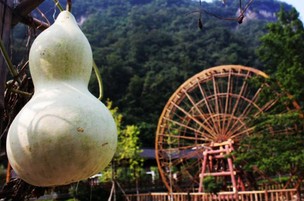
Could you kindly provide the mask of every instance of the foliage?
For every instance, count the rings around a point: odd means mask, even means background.
[[[2,165],[0,165],[0,183],[1,181],[0,186],[3,186],[5,184],[6,176],[6,168]]]
[[[113,159],[112,165],[108,166],[102,173],[102,181],[108,181],[112,179],[123,178],[127,180],[134,180],[139,177],[142,170],[143,160],[140,156],[141,151],[139,137],[140,131],[138,127],[134,125],[130,125],[124,126],[121,124],[123,116],[118,112],[118,108],[116,107],[113,108],[111,101],[107,101],[107,106],[111,112],[115,120],[117,126],[118,132],[118,141],[117,150]],[[128,171],[127,178],[125,172]]]
[[[71,200],[87,201],[96,200],[103,201],[107,201],[110,193],[107,188],[106,190],[103,185],[99,185],[93,186],[87,181],[81,181],[70,187],[70,193],[73,198],[74,199],[68,199]]]
[[[278,14],[278,23],[270,23],[267,27],[268,33],[261,38],[262,45],[258,49],[258,53],[265,66],[268,66],[267,71],[275,77],[285,90],[291,93],[298,101],[299,99],[303,105],[304,95],[304,89],[302,86],[302,82],[304,78],[304,28],[302,23],[299,18],[299,14],[294,8],[289,12],[284,12],[282,7],[281,10]]]
[[[220,191],[222,187],[221,183],[217,182],[215,177],[213,176],[205,176],[203,180],[203,184],[204,192],[209,193],[216,194]]]
[[[128,164],[129,167],[132,172],[130,176],[134,178],[139,176],[138,174],[140,173],[143,161],[143,160],[139,155],[142,151],[139,146],[140,146],[139,141],[138,134],[139,136],[140,132],[137,126],[132,125],[128,125],[124,130],[122,134],[124,135],[120,136],[119,137],[118,147],[117,154],[117,162],[121,165],[125,164],[124,163]]]
[[[304,77],[304,56],[303,51],[304,45],[303,41],[304,37],[304,29],[298,14],[294,9],[287,13],[282,8],[278,14],[278,22],[267,24],[268,33],[261,38],[262,43],[259,49],[258,53],[265,65],[265,69],[272,76],[268,81],[269,88],[266,91],[268,99],[278,99],[274,109],[258,117],[252,117],[252,121],[255,125],[255,134],[244,139],[238,151],[237,160],[249,172],[261,170],[265,175],[275,177],[283,175],[289,175],[289,179],[296,177],[298,180],[298,185],[304,177],[303,171],[304,165],[304,153],[303,149],[304,137],[303,104],[303,88],[301,83]],[[277,93],[282,94],[279,98]]]
[[[248,163],[243,167],[248,171],[252,171],[253,166],[257,167],[267,175],[270,176],[284,175],[288,174],[301,176],[304,165],[303,163],[304,155],[303,149],[301,148],[304,142],[303,134],[296,134],[290,135],[280,134],[276,135],[268,133],[260,133],[246,139],[242,144],[243,144],[239,150],[238,160],[244,160]]]
[[[113,0],[96,2],[92,1],[90,6],[84,1],[76,1],[75,8],[86,7],[87,11],[82,12],[91,14],[82,16],[86,16],[82,27],[92,46],[97,65],[101,67],[101,71],[104,83],[105,97],[111,99],[115,105],[119,107],[124,117],[124,124],[137,125],[143,134],[140,139],[144,147],[154,147],[153,141],[159,116],[171,94],[187,79],[193,75],[209,67],[226,64],[239,64],[258,67],[260,63],[255,55],[255,50],[258,44],[258,39],[264,32],[262,26],[266,23],[266,19],[260,20],[249,20],[241,25],[234,21],[225,21],[203,14],[203,31],[197,27],[199,3],[195,1],[174,1],[170,0],[140,1],[127,1]],[[228,3],[224,9],[221,2],[215,1],[211,3],[201,3],[205,10],[209,10],[220,16],[233,17],[237,11],[238,5]],[[272,1],[264,1],[254,5],[254,9],[279,7]],[[100,8],[100,12],[95,12],[93,7]]]

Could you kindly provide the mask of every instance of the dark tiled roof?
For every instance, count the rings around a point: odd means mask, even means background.
[[[140,153],[140,156],[144,158],[151,159],[155,159],[155,149],[151,148],[142,148],[143,151]]]

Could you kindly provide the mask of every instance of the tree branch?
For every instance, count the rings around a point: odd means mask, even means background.
[[[15,25],[20,22],[23,22],[24,19],[29,17],[28,15],[37,7],[42,3],[45,1],[43,0],[22,0],[13,10],[13,14],[12,25]]]

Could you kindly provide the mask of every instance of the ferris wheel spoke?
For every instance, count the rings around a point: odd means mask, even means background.
[[[187,92],[188,91],[184,91],[184,92],[186,96],[189,100],[193,106],[199,114],[202,118],[203,117],[205,116],[202,111],[197,105],[192,98]],[[212,133],[216,133],[216,130],[215,132],[214,127],[212,127],[208,121],[205,121],[205,124],[206,122],[208,128],[213,131],[212,132]]]
[[[244,108],[242,113],[240,114],[239,118],[243,118],[244,117],[249,116],[250,112],[252,112],[252,111],[254,108],[259,111],[261,110],[256,103],[257,102],[252,101],[254,100],[245,99],[245,100],[247,104],[245,108]]]
[[[240,91],[237,95],[236,93],[237,97],[237,99],[235,104],[234,105],[233,109],[231,113],[232,116],[234,116],[236,112],[239,107],[239,102],[240,104],[241,97],[243,97],[244,92],[246,89],[248,84],[246,80],[247,80],[249,76],[249,72],[247,72],[246,76],[243,81],[242,84]]]
[[[184,158],[180,159],[181,158],[176,159],[172,159],[168,158],[170,160],[164,160],[161,167],[164,169],[171,169],[171,167],[180,167],[180,171],[184,173],[186,172],[190,175],[192,174],[189,174],[189,170],[193,169],[197,169],[194,167],[199,166],[199,161],[196,159],[190,159],[193,161],[189,163],[185,163],[185,162]],[[189,159],[188,160],[189,162]]]
[[[233,134],[233,139],[236,139],[240,136],[242,136],[246,134],[247,132],[247,134],[251,134],[254,129],[255,128],[251,127],[249,128],[248,128],[244,130],[242,130],[242,131],[235,134]]]
[[[200,146],[198,145],[190,144],[192,145],[179,145],[178,147],[174,148],[170,148],[166,149],[166,153],[167,152],[173,151],[171,152],[176,151],[177,151],[177,149],[182,151],[187,150],[194,150],[198,147]]]
[[[207,131],[211,136],[216,135],[216,133],[213,133],[213,132],[210,128],[206,126],[192,115],[176,104],[172,102],[173,105],[180,111],[185,114],[185,115],[196,123]]]
[[[218,86],[215,80],[215,76],[213,75],[212,77],[213,89],[215,100],[215,114],[219,114],[220,112],[219,108],[218,91]],[[216,121],[217,124],[213,125],[218,129],[215,129],[219,132],[217,133],[220,133],[222,129],[221,128],[219,116],[216,116],[217,120]]]
[[[240,122],[243,118],[251,116],[250,115],[250,111],[251,113],[253,109],[256,109],[257,111],[257,113],[255,113],[255,117],[258,114],[262,113],[264,111],[256,104],[258,103],[256,103],[258,99],[257,100],[258,95],[261,91],[261,89],[259,89],[256,93],[252,99],[247,99],[249,98],[242,97],[245,103],[246,103],[246,107],[244,108],[242,113],[237,118]],[[232,125],[230,130],[232,130],[234,127],[236,123],[237,125],[237,121]]]
[[[250,72],[248,71],[245,77],[241,87],[240,91],[237,96],[237,99],[233,107],[233,109],[231,113],[230,117],[227,124],[227,128],[229,128],[232,120],[233,120],[233,116],[234,116],[237,109],[239,105],[239,103],[243,93],[244,93],[244,91],[247,85],[247,81],[246,81],[248,78],[250,74]]]
[[[189,126],[180,122],[176,121],[172,119],[166,118],[164,116],[164,120],[165,118],[168,122],[172,122],[171,123],[179,126],[194,132],[200,135],[201,139],[206,140],[211,139],[209,138],[214,136],[213,135],[209,133],[205,132],[202,132],[202,131]]]
[[[259,115],[264,112],[273,107],[273,105],[275,105],[279,100],[279,98],[277,98],[272,100],[271,100],[266,103],[262,108],[261,106],[261,110],[260,110],[256,113],[253,115],[255,117]]]
[[[235,133],[239,130],[240,130],[246,126],[245,123],[242,123],[242,126],[236,127],[240,122],[243,122],[243,119],[247,116],[249,116],[249,114],[253,109],[254,107],[257,111],[256,115],[257,114],[261,114],[259,113],[263,112],[262,109],[257,106],[254,102],[249,100],[250,99],[245,99],[247,104],[246,108],[243,111],[236,120],[229,130],[228,133]]]
[[[235,122],[231,128],[228,133],[228,137],[230,137],[235,136],[238,132],[239,131],[244,128],[246,128],[246,124],[243,122],[238,118],[235,120]]]
[[[225,110],[224,110],[223,127],[223,132],[226,133],[227,133],[227,128],[226,121],[227,115],[225,114],[228,114],[228,108],[232,107],[231,106],[230,103],[229,99],[230,101],[231,88],[233,85],[232,86],[232,81],[231,76],[232,72],[230,69],[228,76],[227,86],[226,93]]]
[[[207,97],[206,93],[202,87],[201,86],[198,79],[196,80],[201,93],[203,97],[203,99],[205,103],[207,109],[210,117],[211,117],[211,119],[214,125],[216,125],[216,120],[211,116],[215,113],[211,110],[211,108],[207,99]],[[218,132],[218,130],[215,131]]]
[[[167,165],[169,166],[167,167],[173,167],[177,166],[183,162],[183,160],[181,159],[171,159]]]
[[[218,86],[214,85],[214,71],[211,75],[210,73],[210,81],[205,84],[206,92],[202,87],[203,91],[204,93],[205,91],[206,100],[208,103],[209,108],[210,106],[210,111],[213,112],[209,114],[212,115],[212,119],[214,119],[212,126],[216,131],[217,134],[220,133],[220,128],[218,125],[218,118],[213,114],[217,114],[217,110],[218,104],[217,99],[218,97],[216,92],[215,94],[215,91],[217,87]]]
[[[161,136],[173,138],[176,138],[182,140],[189,140],[187,141],[191,140],[195,142],[202,141],[210,140],[207,138],[200,138],[195,136],[191,137],[193,136],[178,135],[173,135],[169,133],[166,134],[162,134]]]
[[[182,166],[180,169],[181,172],[186,172],[189,173],[189,174],[192,178],[193,176],[193,174],[191,174],[188,172],[192,172],[188,170],[194,169],[195,170],[199,170],[200,168],[199,169],[200,165],[200,160],[192,159],[194,160],[192,160],[188,163]]]
[[[247,101],[247,105],[240,116],[241,117],[249,116],[253,109],[254,107],[257,111],[258,110],[254,115],[255,116],[259,115],[261,113],[266,109],[264,107],[264,109],[259,107],[258,105],[258,101],[261,93],[263,89],[266,85],[264,84],[262,84],[256,91],[252,98],[250,99],[244,99]]]

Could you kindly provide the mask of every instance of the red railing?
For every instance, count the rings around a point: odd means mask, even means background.
[[[296,189],[282,189],[278,190],[272,190],[250,191],[245,191],[236,193],[230,192],[221,192],[216,195],[212,194],[204,193],[188,193],[184,192],[180,193],[156,193],[134,194],[130,194],[126,196],[126,201],[215,201],[213,200],[222,201],[279,201],[300,201],[301,199],[298,194]]]

